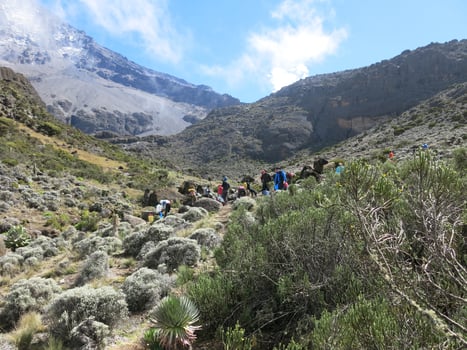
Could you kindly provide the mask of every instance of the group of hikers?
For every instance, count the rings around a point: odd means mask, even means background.
[[[322,181],[325,167],[329,169],[334,169],[336,174],[341,174],[345,168],[343,163],[339,161],[335,162],[331,162],[321,157],[317,156],[311,165],[305,165],[298,174],[294,174],[293,172],[284,170],[282,166],[276,166],[273,173],[269,173],[266,169],[261,169],[259,179],[261,184],[261,188],[258,192],[253,186],[256,179],[250,176],[246,176],[241,179],[238,186],[232,187],[227,177],[223,176],[221,182],[215,190],[211,190],[210,185],[203,186],[190,183],[178,190],[183,194],[187,197],[182,203],[193,206],[198,199],[204,197],[210,198],[218,201],[223,205],[227,204],[229,200],[233,200],[245,196],[257,197],[259,193],[264,196],[266,196],[277,191],[283,191],[288,190],[290,184],[301,179],[305,179],[311,176],[315,178],[317,182]],[[143,205],[148,206],[152,206],[156,208],[156,212],[161,218],[167,216],[171,209],[172,204],[170,200],[166,199],[158,201],[155,191],[150,192],[147,189],[144,194]],[[428,150],[428,144],[424,143],[422,146],[412,146],[413,155],[417,149]],[[395,153],[392,149],[387,155],[390,160],[394,160]]]
[[[317,157],[312,165],[303,167],[302,171],[297,175],[293,172],[284,170],[282,166],[277,166],[272,174],[265,169],[261,169],[259,179],[261,183],[261,188],[259,192],[261,195],[269,195],[274,192],[288,190],[290,184],[294,181],[300,179],[304,179],[312,175],[318,182],[322,180],[325,165],[329,163],[326,159]],[[254,189],[252,185],[255,181],[253,177],[245,176],[237,187],[233,189],[227,177],[223,175],[222,182],[217,186],[217,190],[214,194],[209,185],[203,187],[199,192],[192,188],[189,195],[194,201],[198,197],[207,197],[212,198],[220,202],[224,205],[230,200],[246,196],[257,197],[258,191]],[[343,171],[344,167],[342,163],[335,164],[335,171],[339,174]]]
[[[261,169],[259,178],[261,185],[259,192],[257,186],[255,190],[254,185],[256,179],[250,176],[246,176],[241,179],[238,186],[231,185],[227,176],[223,176],[220,184],[218,184],[215,190],[211,189],[210,185],[201,186],[197,186],[193,183],[188,183],[179,189],[179,192],[185,195],[185,199],[181,203],[193,206],[197,200],[204,197],[213,199],[224,205],[228,203],[228,201],[247,196],[256,197],[260,194],[264,196],[268,196],[275,192],[288,190],[290,184],[299,179],[304,179],[310,176],[314,177],[319,183],[322,179],[325,165],[329,163],[326,159],[317,157],[312,165],[305,165],[300,173],[296,174],[290,171],[286,171],[280,166],[275,167],[271,174],[265,169]],[[172,202],[168,199],[163,199],[159,201],[155,189],[151,193],[148,189],[144,191],[143,202],[143,206],[151,206],[155,208],[155,213],[161,218],[166,217],[172,209]],[[335,164],[335,173],[341,173],[344,168],[342,163]]]

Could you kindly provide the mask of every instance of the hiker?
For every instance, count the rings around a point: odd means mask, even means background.
[[[237,190],[237,196],[238,198],[243,197],[247,195],[245,186],[241,185],[240,185]]]
[[[322,175],[324,170],[324,165],[328,164],[329,162],[325,159],[318,156],[319,157],[316,157],[314,162],[313,163],[313,169],[320,175]]]
[[[286,174],[286,178],[287,184],[291,184],[295,175],[293,172],[287,172]]]
[[[270,191],[268,183],[272,181],[272,179],[269,173],[265,172],[267,171],[263,169],[262,171],[261,169],[261,175],[260,180],[261,178],[262,187],[261,192],[266,191]]]
[[[394,151],[391,150],[388,155],[388,158],[391,160],[393,160],[395,154]]]
[[[282,167],[276,167],[276,172],[274,176],[274,189],[277,190],[283,190],[286,182],[286,173],[280,168]]]
[[[160,201],[161,208],[161,212],[163,212],[163,217],[167,217],[167,216],[171,209],[171,204],[170,200],[165,199]]]
[[[246,184],[246,188],[250,196],[255,197],[257,197],[257,193],[253,188],[252,190],[250,181],[247,181]]]
[[[195,188],[192,187],[188,189],[188,196],[191,204],[189,205],[193,206],[195,201],[196,201],[196,192]]]
[[[343,172],[344,168],[343,163],[339,162],[337,168],[336,166],[335,173],[337,174],[341,174]]]
[[[148,206],[149,200],[150,191],[149,189],[145,189],[143,196],[143,200],[142,201],[143,207]]]
[[[217,188],[217,200],[222,203],[223,203],[222,192],[223,194],[223,189],[222,184],[219,184]]]
[[[224,206],[227,203],[229,190],[230,189],[230,185],[226,176],[224,176],[222,182],[222,194],[221,196],[224,202],[223,203]]]
[[[159,215],[160,218],[164,217],[163,216],[162,205],[159,203],[158,203],[155,208],[156,214]]]
[[[211,197],[211,190],[209,185],[208,184],[205,188],[204,186],[203,193],[203,197],[207,197],[207,198]]]
[[[156,206],[158,202],[157,195],[154,189],[149,195],[147,205],[150,206]]]

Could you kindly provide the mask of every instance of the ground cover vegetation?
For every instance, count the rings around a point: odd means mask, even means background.
[[[362,159],[349,163],[341,175],[331,174],[321,184],[312,179],[260,201],[252,222],[242,209],[234,212],[222,245],[215,253],[217,268],[199,275],[185,285],[187,293],[199,308],[203,328],[199,338],[219,337],[219,331],[238,328],[244,331],[244,336],[251,340],[247,349],[430,349],[439,348],[458,349],[466,346],[467,336],[466,300],[467,294],[466,198],[465,149],[459,149],[451,163],[437,159],[428,151],[419,151],[411,160],[399,162],[370,163]]]
[[[467,347],[467,271],[466,148],[454,148],[465,140],[465,133],[446,145],[442,153],[430,149],[414,151],[408,149],[411,129],[395,132],[408,144],[404,159],[387,160],[388,142],[378,142],[371,146],[378,156],[355,153],[351,159],[342,159],[347,153],[338,149],[331,161],[345,163],[345,171],[339,175],[328,169],[320,183],[311,178],[290,184],[289,190],[255,198],[241,198],[211,214],[202,207],[176,206],[168,217],[151,222],[142,219],[141,197],[144,189],[176,187],[164,162],[135,155],[54,121],[32,94],[24,93],[12,80],[0,89],[0,209],[2,213],[0,244],[0,348],[37,349],[225,349],[297,350],[306,349],[459,349]],[[455,129],[460,131],[465,112],[456,111]],[[441,130],[439,119],[429,130]],[[303,158],[292,161],[303,166]]]

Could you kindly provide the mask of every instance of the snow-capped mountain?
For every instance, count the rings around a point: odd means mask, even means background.
[[[212,108],[238,104],[239,100],[227,95],[222,95],[203,85],[193,85],[181,79],[143,67],[110,50],[99,45],[82,31],[77,30],[29,0],[10,0],[0,3],[0,66],[5,66],[23,74],[30,80],[52,114],[58,118],[88,133],[96,133],[107,131],[122,135],[145,135],[156,134],[165,135],[177,133],[198,120],[203,119]]]

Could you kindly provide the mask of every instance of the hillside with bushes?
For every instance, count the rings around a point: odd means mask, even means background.
[[[458,349],[467,346],[466,284],[467,276],[467,149],[465,145],[465,86],[439,96],[443,103],[431,100],[404,115],[400,132],[388,134],[396,125],[384,125],[379,131],[347,140],[357,144],[362,137],[368,148],[344,158],[344,171],[338,175],[329,167],[319,182],[312,178],[293,180],[288,190],[266,196],[234,198],[225,207],[208,198],[200,198],[191,205],[177,189],[182,183],[213,184],[207,180],[187,176],[168,163],[140,154],[129,153],[114,145],[93,138],[57,122],[47,114],[27,80],[9,70],[2,70],[0,101],[0,349],[182,349],[269,349],[273,350],[332,349]],[[145,206],[143,190],[157,190],[158,199],[172,199],[173,209],[165,218],[154,217],[154,206]],[[427,149],[410,148],[426,139],[416,139],[417,130],[441,131],[456,130],[450,142],[431,143]],[[434,119],[427,125],[417,117],[429,103]],[[322,152],[336,161],[344,143]],[[301,165],[314,155],[296,155],[304,158],[287,160],[290,167]],[[388,160],[383,147],[396,148],[397,158]]]

